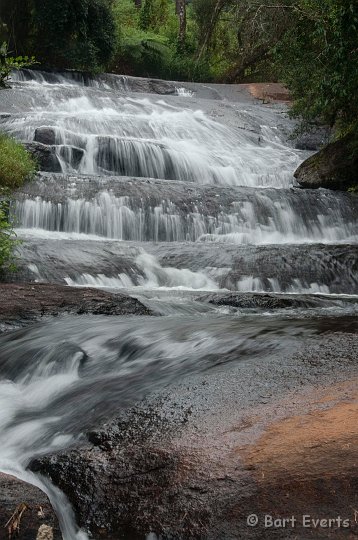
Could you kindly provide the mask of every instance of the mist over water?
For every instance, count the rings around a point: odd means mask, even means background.
[[[147,396],[187,377],[206,374],[244,362],[269,360],[272,355],[291,353],[304,340],[347,324],[341,317],[357,313],[354,295],[358,295],[358,234],[357,223],[358,197],[347,193],[301,190],[294,184],[293,171],[309,153],[296,150],[288,137],[294,126],[281,106],[262,106],[234,86],[230,89],[232,101],[217,87],[160,83],[163,95],[154,94],[160,82],[106,75],[93,78],[77,74],[52,74],[25,70],[16,75],[13,89],[6,93],[0,111],[11,114],[0,118],[1,128],[30,145],[46,145],[56,170],[42,171],[16,194],[11,209],[20,240],[17,280],[97,288],[135,296],[161,317],[96,317],[67,315],[0,336],[0,468],[46,489],[60,518],[64,540],[80,540],[88,536],[76,526],[72,511],[63,495],[48,481],[34,476],[25,469],[32,458],[71,446],[90,429]],[[278,310],[210,304],[207,299],[210,294],[222,298],[231,294],[269,292],[309,298],[302,306]]]

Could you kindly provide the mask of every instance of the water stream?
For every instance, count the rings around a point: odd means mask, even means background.
[[[19,280],[99,288],[133,295],[163,317],[125,317],[65,316],[0,336],[0,468],[43,487],[59,515],[64,540],[86,539],[86,533],[78,529],[66,499],[49,481],[32,475],[26,468],[32,458],[64,448],[83,437],[87,430],[151,393],[184,377],[259,358],[264,362],[273,354],[291,351],[300,341],[346,324],[341,316],[356,314],[358,239],[357,215],[358,198],[352,194],[301,190],[294,184],[293,171],[308,154],[295,149],[287,136],[294,127],[281,106],[262,106],[237,87],[183,86],[107,75],[92,79],[83,76],[25,71],[17,75],[11,90],[6,90],[0,108],[0,127],[24,142],[47,150],[48,167],[17,193],[10,209],[23,243],[19,246]],[[234,292],[258,293],[321,294],[314,308],[294,308],[290,310],[237,309],[207,304],[205,294],[223,295]]]

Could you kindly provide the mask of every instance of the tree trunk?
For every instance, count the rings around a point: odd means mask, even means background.
[[[197,57],[197,63],[199,62],[210,42],[216,25],[221,12],[225,4],[225,0],[217,0],[212,15],[209,26],[206,33],[203,41],[199,50]]]
[[[185,44],[186,36],[186,0],[176,0],[176,9],[179,19],[179,25],[178,44],[180,49],[184,49],[183,48]]]

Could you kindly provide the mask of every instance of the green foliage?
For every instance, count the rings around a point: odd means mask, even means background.
[[[0,134],[0,196],[6,189],[15,189],[21,186],[26,179],[31,177],[36,172],[36,163],[24,147],[13,139],[3,134]]]
[[[0,19],[7,25],[11,47],[21,55],[25,50],[35,54],[41,63],[60,68],[69,68],[96,71],[104,68],[114,54],[116,43],[116,30],[112,10],[112,0],[1,0]]]
[[[8,219],[8,206],[5,202],[0,200],[0,278],[5,270],[14,270],[14,249],[17,244],[16,236],[14,232],[11,224]]]
[[[48,0],[33,0],[34,48],[38,57],[43,62],[61,68],[70,68],[93,71],[100,70],[110,59],[114,52],[116,38],[115,27],[110,4],[108,0],[52,0],[49,4]]]
[[[282,79],[291,90],[294,100],[293,115],[302,117],[307,122],[318,119],[331,125],[336,125],[342,135],[357,125],[358,113],[357,93],[358,89],[358,54],[357,41],[358,19],[358,5],[356,1],[350,0],[300,0],[294,10],[296,23],[286,34],[276,50],[277,65]]]
[[[12,71],[21,69],[25,67],[30,67],[35,64],[36,64],[35,57],[23,56],[11,57],[13,56],[8,56],[7,44],[3,43],[0,47],[0,88],[6,87]]]
[[[139,76],[147,76],[178,80],[208,80],[212,78],[206,60],[197,65],[195,61],[195,54],[197,46],[197,38],[196,25],[189,6],[188,10],[186,44],[184,50],[178,51],[178,18],[175,12],[175,2],[171,0],[143,0],[141,10],[137,9],[133,0],[115,0],[113,8],[119,42],[115,58],[110,67],[112,71]]]

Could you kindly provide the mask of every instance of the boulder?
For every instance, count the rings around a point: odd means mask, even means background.
[[[62,539],[57,518],[46,495],[38,488],[7,474],[0,473],[0,518],[2,533],[1,538],[18,538],[22,540],[36,540],[40,538],[46,540],[58,540]]]
[[[25,146],[28,151],[37,160],[39,167],[40,171],[53,172],[61,172],[62,170],[60,162],[56,154],[55,146],[51,146],[38,142],[32,142],[30,143],[25,143]]]
[[[329,144],[317,153],[310,157],[299,166],[294,175],[301,187],[306,188],[324,188],[345,191],[358,184],[358,153],[355,147],[356,141],[352,135],[347,135],[341,139]]]
[[[50,127],[40,127],[35,130],[34,141],[47,145],[55,145],[56,143],[56,133],[54,129]]]

